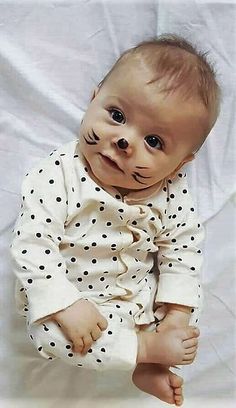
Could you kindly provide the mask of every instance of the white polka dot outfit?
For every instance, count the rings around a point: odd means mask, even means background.
[[[200,304],[199,270],[201,265],[201,252],[198,246],[203,237],[203,231],[197,219],[189,193],[185,173],[179,173],[174,180],[164,180],[160,185],[131,193],[124,197],[113,187],[101,186],[91,173],[79,150],[79,141],[76,140],[57,149],[47,158],[41,161],[24,179],[22,190],[22,210],[18,218],[14,231],[14,237],[11,249],[14,271],[17,277],[16,296],[18,311],[27,318],[27,324],[29,335],[41,355],[49,359],[59,358],[70,364],[85,368],[101,370],[110,369],[131,369],[135,367],[137,352],[137,332],[140,324],[150,324],[155,321],[153,306],[154,301],[173,303],[189,306],[195,310]],[[86,299],[94,303],[100,312],[108,321],[108,327],[85,356],[72,352],[72,344],[64,336],[58,324],[44,318],[69,306],[81,298]],[[155,253],[160,277],[153,266]]]

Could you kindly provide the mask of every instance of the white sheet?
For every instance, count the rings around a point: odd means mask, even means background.
[[[216,64],[223,90],[223,100],[221,113],[218,123],[195,161],[189,169],[191,184],[201,217],[205,222],[207,232],[203,282],[205,289],[205,308],[200,325],[202,333],[198,358],[195,364],[182,370],[186,381],[186,401],[183,407],[194,407],[207,401],[217,408],[226,399],[229,408],[233,401],[235,357],[234,352],[235,328],[235,282],[234,278],[235,208],[232,197],[235,191],[235,171],[233,150],[235,146],[235,40],[236,3],[232,1],[168,0],[128,1],[46,0],[0,1],[0,181],[1,201],[0,272],[1,276],[0,299],[1,304],[0,391],[3,407],[34,406],[51,408],[55,406],[68,408],[94,406],[130,407],[134,406],[161,407],[167,405],[138,391],[131,383],[129,375],[119,373],[99,374],[92,372],[82,372],[58,362],[52,365],[38,357],[26,337],[23,322],[15,315],[13,293],[13,278],[10,267],[8,248],[15,219],[19,209],[21,180],[26,171],[38,160],[54,148],[76,137],[81,119],[93,89],[122,51],[140,41],[164,32],[175,32],[183,35],[208,50]]]

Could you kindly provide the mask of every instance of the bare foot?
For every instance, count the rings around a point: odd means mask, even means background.
[[[156,397],[165,402],[170,404],[174,404],[177,406],[181,406],[183,402],[183,398],[182,389],[183,379],[177,375],[168,370],[168,368],[159,364],[138,364],[134,371],[132,379],[134,384],[140,389],[145,392]]]
[[[197,338],[200,333],[199,329],[190,326],[185,328],[175,329],[167,329],[164,331],[159,333],[153,332],[138,332],[138,348],[137,363],[157,363],[169,366],[180,365],[178,364],[184,365],[192,363],[196,355],[198,342]]]

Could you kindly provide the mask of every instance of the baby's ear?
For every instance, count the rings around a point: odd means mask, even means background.
[[[177,167],[168,177],[171,179],[173,179],[181,168],[187,163],[195,159],[195,155],[193,154],[191,154],[187,156]]]

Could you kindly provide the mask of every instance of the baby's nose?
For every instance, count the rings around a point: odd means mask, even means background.
[[[127,140],[123,138],[122,138],[118,140],[117,143],[118,148],[124,150],[128,148],[129,144]]]

